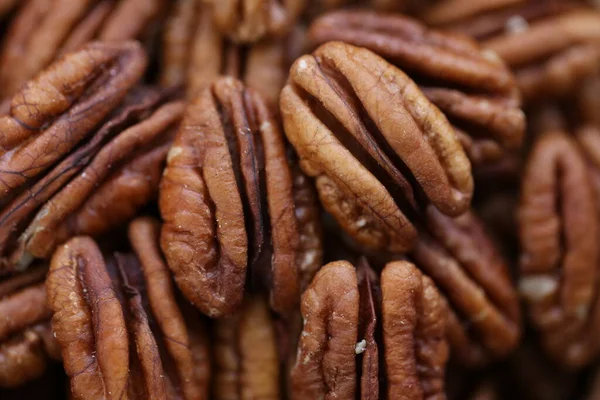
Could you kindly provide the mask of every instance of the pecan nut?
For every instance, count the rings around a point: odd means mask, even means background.
[[[600,307],[596,285],[598,274],[598,213],[593,185],[585,159],[574,141],[562,130],[556,128],[545,131],[536,141],[528,158],[522,182],[520,203],[518,215],[521,249],[519,288],[528,304],[530,319],[540,332],[542,343],[549,354],[560,362],[570,366],[580,366],[589,363],[600,349],[596,334],[600,321]]]
[[[431,202],[445,213],[457,215],[469,208],[473,187],[470,164],[451,126],[437,108],[430,103],[406,75],[369,50],[336,42],[323,45],[311,55],[303,56],[294,63],[290,73],[290,79],[281,96],[281,108],[286,134],[300,157],[300,165],[307,175],[314,177],[322,204],[350,236],[369,248],[403,251],[411,248],[417,232],[406,214],[416,212],[420,201]]]
[[[425,96],[442,111],[453,125],[474,165],[496,162],[505,154],[519,148],[525,129],[525,118],[521,109],[516,84],[508,68],[500,61],[481,50],[477,44],[467,38],[427,28],[417,21],[404,16],[363,11],[336,11],[318,18],[311,26],[309,36],[315,45],[334,40],[338,40],[357,46],[368,48],[408,74],[419,86]]]
[[[264,287],[270,291],[270,302],[275,311],[283,313],[292,310],[299,300],[300,283],[305,273],[313,274],[320,262],[321,244],[314,240],[301,239],[301,235],[310,234],[319,224],[310,220],[319,216],[304,193],[297,189],[309,190],[308,181],[294,181],[282,135],[263,98],[233,78],[222,78],[206,89],[190,104],[169,155],[161,186],[159,200],[164,223],[161,236],[162,247],[176,281],[185,296],[205,314],[219,316],[233,312],[241,303],[245,286],[247,266],[251,266],[250,281],[258,287]]]
[[[191,307],[177,301],[166,265],[162,260],[158,244],[160,227],[157,222],[147,219],[138,219],[130,225],[130,238],[138,258],[130,254],[118,254],[106,260],[93,240],[86,237],[75,237],[59,248],[53,257],[47,280],[49,305],[53,311],[52,324],[56,338],[61,348],[66,372],[71,382],[71,393],[74,398],[153,398],[162,399],[173,398],[192,399],[207,398],[209,369],[205,331],[198,316]]]
[[[214,10],[214,21],[219,30],[227,35],[236,42],[254,42],[267,36],[280,36],[288,32],[302,12],[307,0],[205,0]]]
[[[77,49],[87,42],[95,39],[105,41],[121,42],[127,40],[140,39],[149,32],[150,27],[160,14],[162,1],[158,0],[143,1],[137,0],[103,1],[79,0],[28,0],[18,12],[8,29],[0,56],[0,98],[10,98],[20,87],[48,65],[58,56]]]
[[[433,280],[448,303],[448,321],[447,334],[453,353],[461,363],[471,366],[486,364],[495,359],[506,356],[519,344],[520,334],[520,312],[517,292],[510,278],[507,265],[499,254],[480,221],[471,211],[455,218],[445,216],[433,207],[428,207],[427,212],[427,223],[411,255],[418,267]]]
[[[445,337],[444,304],[431,280],[421,274],[412,263],[404,261],[392,262],[383,269],[380,287],[365,262],[361,262],[357,272],[349,262],[337,261],[320,268],[312,283],[303,295],[301,309],[305,324],[298,346],[298,356],[292,374],[292,398],[353,399],[359,392],[362,399],[379,399],[379,376],[385,377],[387,383],[386,398],[444,398],[444,374],[448,353],[448,347]],[[378,373],[379,357],[382,361],[383,373]],[[362,354],[362,362],[357,366],[357,354]],[[377,343],[374,337],[383,337],[383,343]],[[381,323],[376,322],[381,316]]]
[[[44,373],[51,360],[60,360],[60,353],[57,349],[57,345],[50,331],[50,311],[46,304],[46,292],[43,281],[48,266],[40,265],[22,274],[16,275],[0,283],[0,387],[15,387],[39,377]]]
[[[201,0],[188,1],[178,0],[173,7],[172,13],[167,20],[163,36],[163,51],[161,77],[161,83],[166,86],[184,86],[189,98],[194,97],[220,75],[226,75],[238,78],[261,93],[269,102],[276,104],[281,89],[285,82],[285,77],[290,63],[286,48],[286,40],[282,38],[266,39],[256,43],[245,45],[233,42],[218,31],[212,20],[212,12],[210,6],[203,4]]]

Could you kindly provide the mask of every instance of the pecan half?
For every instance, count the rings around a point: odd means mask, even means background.
[[[292,398],[354,399],[357,392],[364,399],[378,399],[379,377],[385,377],[387,384],[386,398],[395,399],[444,398],[444,374],[448,353],[445,331],[444,304],[431,280],[423,276],[414,265],[405,261],[392,262],[383,269],[380,290],[367,265],[362,261],[357,273],[349,262],[340,261],[328,264],[321,269],[303,296],[301,309],[304,320],[304,328],[300,340],[297,359],[292,374]],[[383,336],[383,345],[380,351],[374,337]],[[382,359],[383,374],[378,373],[378,357]],[[362,354],[362,365],[357,369],[357,354]],[[381,325],[376,322],[381,309]]]
[[[507,356],[518,344],[520,337],[520,313],[517,293],[509,275],[508,267],[487,235],[482,224],[473,213],[468,212],[456,218],[446,216],[430,206],[427,210],[427,226],[420,236],[416,246],[411,255],[418,267],[433,280],[448,303],[448,340],[456,357],[464,364],[474,366],[485,364],[496,358]]]
[[[40,265],[27,272],[10,278],[0,283],[0,387],[15,387],[39,377],[45,372],[51,360],[60,360],[60,355],[50,329],[49,319],[51,315],[46,303],[46,292],[43,281],[48,266]]]
[[[212,8],[214,12],[214,21],[219,30],[227,35],[236,42],[254,42],[262,38],[270,36],[281,36],[289,31],[305,7],[306,0],[205,0]]]
[[[161,236],[162,247],[175,279],[185,296],[205,314],[215,317],[233,312],[242,302],[248,264],[252,268],[250,276],[253,283],[269,289],[271,306],[278,312],[284,313],[293,309],[299,300],[300,281],[305,280],[302,274],[312,274],[320,262],[321,246],[314,240],[300,240],[302,235],[311,234],[318,224],[311,219],[319,216],[314,207],[294,183],[283,138],[262,97],[233,78],[222,78],[206,89],[188,106],[184,120],[170,151],[160,190],[160,208],[164,223]],[[296,204],[300,215],[295,214]],[[305,181],[304,190],[309,190]]]
[[[161,257],[158,244],[160,227],[156,221],[141,219],[133,222],[129,229],[132,243],[141,262],[132,254],[117,254],[105,261],[98,247],[91,239],[84,237],[74,238],[59,248],[53,258],[47,281],[49,304],[54,313],[52,324],[64,358],[65,369],[71,380],[71,392],[74,398],[115,398],[198,399],[207,398],[209,367],[204,329],[193,309],[178,302],[170,280],[168,270]]]
[[[123,0],[117,1],[103,0],[99,1],[83,0],[28,0],[15,17],[8,30],[0,56],[0,98],[10,97],[27,81],[52,62],[58,55],[77,49],[87,42],[94,39],[116,42],[142,38],[152,23],[160,15],[162,0]]]
[[[246,299],[241,309],[236,315],[217,320],[213,329],[213,349],[215,364],[213,388],[213,398],[218,400],[251,399],[255,398],[276,400],[281,398],[279,360],[274,322],[271,317],[267,302],[259,297],[251,297]]]
[[[597,289],[598,273],[598,215],[592,183],[585,160],[573,140],[560,130],[552,128],[540,136],[534,145],[528,159],[522,181],[520,206],[518,215],[521,245],[520,274],[520,290],[527,302],[532,321],[542,335],[542,343],[550,355],[566,365],[579,366],[589,363],[600,349],[596,334],[600,321],[600,303]]]
[[[277,104],[279,93],[284,84],[290,62],[287,55],[285,38],[266,39],[250,45],[237,44],[224,37],[213,24],[211,8],[200,0],[189,1],[185,0],[177,0],[165,26],[162,45],[163,51],[161,83],[166,86],[185,86],[188,97],[192,98],[220,75],[228,75],[240,79],[263,94],[271,104]]]
[[[386,249],[400,252],[411,248],[417,233],[409,218],[422,202],[430,202],[448,214],[457,215],[468,209],[473,189],[470,165],[452,128],[442,113],[426,99],[413,82],[403,73],[369,50],[336,42],[323,45],[311,55],[303,56],[294,63],[290,73],[290,79],[281,96],[281,108],[286,134],[300,157],[300,165],[306,174],[315,178],[320,198],[325,209],[334,216],[343,229],[361,244],[373,249]]]
[[[336,11],[318,18],[311,26],[309,36],[315,45],[334,40],[339,40],[354,45],[368,48],[408,74],[419,86],[425,96],[442,111],[453,125],[474,165],[499,161],[505,153],[519,149],[525,129],[525,118],[520,106],[516,84],[509,70],[501,61],[481,50],[476,43],[467,38],[427,28],[415,20],[404,16],[363,11]]]

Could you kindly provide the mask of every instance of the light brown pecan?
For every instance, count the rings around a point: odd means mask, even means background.
[[[263,98],[233,78],[220,78],[188,105],[184,120],[170,151],[160,190],[160,208],[164,223],[161,236],[162,247],[175,279],[185,296],[205,314],[215,317],[233,312],[241,304],[248,266],[252,267],[248,278],[257,287],[264,287],[269,291],[271,307],[278,312],[285,313],[293,309],[299,300],[300,282],[309,279],[302,274],[313,274],[320,262],[321,248],[316,235],[310,240],[300,238],[317,228],[315,206],[299,189],[310,190],[306,183],[295,186],[282,135]]]
[[[46,292],[43,281],[48,267],[44,265],[38,265],[29,271],[0,282],[0,387],[15,387],[39,377],[45,372],[51,360],[60,360],[60,353],[50,331],[50,311],[46,304]]]
[[[30,99],[25,117],[40,118],[37,109],[47,109],[48,123],[42,119],[37,124],[50,124],[41,134],[23,124],[14,110],[13,117],[5,117],[4,124],[15,127],[15,134],[23,135],[21,144],[7,148],[3,158],[7,201],[0,209],[0,254],[6,258],[4,270],[24,269],[36,258],[48,258],[56,246],[72,236],[84,234],[97,236],[132,218],[138,210],[157,195],[160,176],[172,136],[183,112],[183,103],[167,101],[156,89],[138,88],[128,91],[129,86],[115,88],[103,81],[102,74],[90,83],[89,91],[81,101],[70,106],[67,102],[72,95],[65,84],[78,85],[88,77],[75,75],[72,82],[63,83],[60,76],[52,82],[52,74],[40,75],[41,84],[19,94],[14,99]],[[70,55],[49,70],[55,75],[73,73],[72,68],[84,59],[90,48],[98,51],[96,57],[112,48],[98,43]],[[112,80],[125,73],[117,67],[104,73]],[[105,69],[107,65],[100,64],[88,74],[94,75]],[[121,86],[135,84],[131,75],[131,81],[119,82]],[[64,113],[52,123],[55,111]],[[137,79],[142,71],[143,62],[135,73]],[[32,168],[38,170],[38,174],[27,175]],[[54,110],[62,100],[64,109]],[[20,181],[11,181],[14,176],[21,177]],[[111,103],[114,109],[107,118]],[[31,159],[31,154],[37,154],[38,159]],[[17,108],[26,106],[16,102]],[[122,62],[130,62],[126,56]],[[136,45],[131,50],[140,49]]]
[[[356,272],[351,264],[341,261],[328,264],[318,272],[302,299],[302,313],[304,320],[304,327],[299,344],[298,356],[292,374],[292,398],[354,399],[359,392],[361,399],[379,399],[379,379],[383,376],[386,382],[386,399],[444,399],[444,374],[448,353],[448,346],[445,337],[445,306],[431,279],[423,276],[413,264],[403,261],[389,263],[382,272],[380,287],[373,273],[363,259]],[[377,336],[384,338],[379,351],[376,340]],[[378,370],[379,364],[384,368],[381,374]]]
[[[525,118],[520,106],[517,88],[509,69],[495,57],[491,57],[473,41],[464,37],[426,28],[417,21],[400,15],[382,14],[366,11],[337,11],[322,16],[312,24],[309,34],[311,41],[316,45],[329,41],[337,40],[370,49],[409,75],[419,86],[425,96],[442,111],[453,125],[474,165],[496,162],[506,154],[519,148],[525,129]]]
[[[178,302],[166,267],[159,250],[159,223],[149,219],[138,219],[131,224],[129,234],[138,257],[132,254],[116,254],[105,259],[94,241],[85,237],[74,238],[59,248],[53,258],[47,281],[49,304],[54,314],[52,322],[56,337],[62,351],[66,371],[71,381],[71,393],[74,398],[86,398],[179,399],[208,399],[209,365],[205,330],[195,310],[189,305]]]
[[[518,345],[520,337],[520,313],[517,292],[510,278],[507,265],[498,253],[480,221],[471,211],[453,219],[444,215],[430,206],[427,210],[427,221],[426,228],[421,234],[415,248],[411,255],[418,267],[433,280],[448,303],[448,340],[454,353],[461,363],[471,366],[478,366],[507,355]]]
[[[584,157],[573,140],[563,131],[557,128],[544,131],[536,141],[528,158],[522,182],[520,203],[518,216],[521,242],[520,277],[519,285],[521,293],[527,301],[531,320],[540,332],[542,343],[550,355],[562,363],[571,366],[581,366],[590,362],[600,349],[596,333],[600,323],[600,304],[596,283],[598,279],[598,213],[592,181]]]
[[[298,153],[301,167],[307,175],[314,177],[322,204],[348,234],[366,247],[399,251],[410,249],[416,236],[416,230],[410,221],[420,202],[431,202],[445,213],[457,215],[469,208],[473,188],[470,164],[451,126],[441,112],[427,100],[412,81],[403,73],[369,50],[335,42],[323,45],[311,55],[304,56],[297,60],[291,70],[290,79],[281,95],[281,107],[286,135]]]
[[[291,29],[304,8],[306,0],[205,0],[213,9],[213,18],[218,29],[234,41],[243,43],[254,42],[264,37],[282,36]]]
[[[94,39],[115,42],[143,38],[164,7],[163,0],[121,0],[117,1],[105,0],[96,1],[88,0],[27,0],[11,23],[0,54],[0,98],[11,97],[27,81],[52,62],[58,55],[77,49],[85,43]]]
[[[277,103],[279,93],[285,82],[288,67],[290,63],[286,48],[289,41],[284,38],[265,39],[249,45],[238,44],[228,39],[218,31],[213,22],[211,8],[200,0],[177,0],[174,5],[164,30],[162,46],[163,51],[162,60],[161,83],[166,86],[184,86],[189,97],[192,98],[219,76],[226,75],[238,78],[264,95],[273,105]]]
[[[572,93],[581,83],[584,78],[594,73],[600,64],[600,13],[588,8],[577,2],[550,0],[533,1],[515,0],[473,1],[459,0],[442,1],[425,13],[425,19],[433,23],[442,25],[448,29],[469,34],[480,40],[482,47],[492,51],[503,60],[513,69],[520,90],[526,102],[533,102],[551,97],[561,97]]]
[[[213,390],[213,398],[217,400],[254,399],[277,400],[283,397],[280,385],[279,357],[277,348],[275,327],[266,301],[259,297],[251,297],[246,299],[240,311],[235,315],[215,321],[213,332],[213,351],[215,363]]]

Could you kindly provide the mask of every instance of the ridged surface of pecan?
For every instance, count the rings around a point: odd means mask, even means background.
[[[52,62],[57,56],[77,49],[90,40],[121,41],[141,39],[158,16],[162,7],[162,0],[121,0],[117,1],[103,0],[99,1],[85,0],[27,0],[12,21],[5,38],[0,56],[0,98],[11,97],[26,82]]]
[[[48,267],[44,265],[39,265],[29,271],[9,278],[0,282],[0,387],[13,387],[21,385],[41,376],[46,370],[51,360],[60,360],[60,352],[50,330],[50,310],[46,305],[46,292],[43,281]]]
[[[424,95],[443,112],[456,129],[474,165],[498,161],[505,153],[519,148],[525,129],[525,118],[521,109],[516,85],[508,68],[495,57],[491,57],[474,42],[468,38],[427,28],[416,20],[398,15],[377,13],[365,11],[336,11],[318,18],[311,26],[309,34],[311,41],[316,45],[333,40],[338,40],[370,49],[403,71],[418,84]]]
[[[534,145],[528,159],[522,181],[521,198],[518,214],[521,246],[520,271],[520,290],[527,302],[531,319],[541,335],[542,343],[551,356],[566,365],[579,366],[587,364],[600,350],[599,342],[595,333],[600,325],[600,304],[596,282],[598,278],[598,212],[593,183],[584,157],[573,140],[562,129],[554,128],[544,132]]]
[[[457,359],[463,363],[472,366],[486,364],[495,359],[506,356],[518,345],[520,337],[520,313],[517,292],[509,275],[508,267],[496,249],[480,221],[471,211],[455,218],[445,216],[430,206],[427,211],[426,231],[422,232],[415,249],[411,254],[417,266],[434,281],[448,304],[448,340]]]
[[[306,232],[305,224],[312,224],[306,217],[319,215],[302,197],[297,197],[282,135],[265,102],[260,95],[232,78],[222,78],[206,89],[188,106],[184,120],[170,151],[160,190],[160,208],[164,221],[161,238],[163,250],[176,281],[183,292],[203,313],[215,316],[231,313],[240,305],[244,291],[248,266],[251,266],[249,277],[254,286],[266,288],[269,292],[271,306],[278,312],[286,313],[298,303],[300,283],[305,272],[313,273],[319,263],[320,247],[312,241],[301,241],[301,232]],[[294,211],[298,200],[300,213],[299,219]],[[315,255],[311,260],[306,254]]]
[[[325,209],[334,216],[343,229],[362,244],[370,248],[402,251],[410,249],[417,233],[406,213],[414,213],[420,201],[431,202],[445,213],[456,215],[467,209],[471,198],[473,187],[470,164],[451,126],[437,108],[432,105],[406,75],[369,50],[336,42],[324,45],[312,54],[304,56],[297,60],[291,70],[290,79],[281,95],[281,108],[286,135],[298,153],[301,166],[306,174],[315,178],[320,198]]]

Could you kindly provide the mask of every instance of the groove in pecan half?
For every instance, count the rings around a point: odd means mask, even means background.
[[[448,339],[453,351],[462,363],[472,366],[482,365],[493,359],[505,356],[518,345],[520,337],[520,313],[517,293],[509,275],[508,267],[496,250],[478,218],[471,211],[456,218],[451,218],[442,214],[433,207],[427,209],[427,231],[422,232],[414,251],[410,254],[420,269],[433,280],[448,303]]]
[[[546,16],[532,21],[529,26],[527,20],[528,16],[516,11],[511,18],[520,18],[525,27],[483,40],[482,46],[493,51],[514,70],[518,85],[525,99],[530,102],[551,96],[556,97],[568,94],[575,90],[585,78],[595,73],[600,65],[600,13],[592,10],[576,10]],[[511,20],[506,15],[507,25]]]
[[[301,167],[307,175],[315,177],[322,204],[338,221],[342,228],[362,244],[370,248],[404,251],[410,248],[417,233],[404,212],[413,213],[421,199],[432,203],[446,213],[456,215],[468,209],[473,189],[470,164],[446,118],[424,97],[413,82],[399,70],[368,50],[336,42],[323,45],[312,55],[302,56],[292,67],[289,81],[281,95],[281,107],[286,135],[299,154]]]
[[[255,398],[276,400],[281,398],[280,388],[279,361],[274,324],[266,301],[259,297],[249,297],[245,301],[240,311],[236,314],[216,321],[213,329],[215,366],[213,396],[215,400]]]
[[[19,274],[0,282],[0,387],[15,387],[39,377],[45,372],[51,360],[60,360],[60,353],[56,351],[56,344],[50,332],[49,320],[52,314],[46,304],[46,292],[43,281],[48,267],[44,265],[38,265],[25,273]]]
[[[537,140],[528,159],[522,183],[520,205],[518,214],[521,246],[520,273],[520,291],[527,301],[531,319],[542,335],[542,342],[550,355],[566,365],[579,366],[587,364],[600,350],[600,344],[595,333],[600,325],[600,302],[596,284],[598,280],[598,213],[593,185],[585,160],[573,140],[562,131],[556,129],[547,131]]]
[[[282,38],[263,40],[257,43],[246,45],[233,43],[222,35],[213,24],[211,8],[200,0],[178,0],[173,7],[172,13],[167,21],[163,37],[163,53],[161,77],[161,83],[166,86],[185,86],[189,99],[194,97],[220,75],[227,75],[238,78],[264,95],[271,104],[276,104],[280,91],[284,84],[289,62],[286,56],[286,40]]]
[[[445,398],[444,389],[445,366],[448,359],[448,344],[446,340],[446,323],[445,319],[446,307],[432,280],[422,274],[414,265],[406,261],[398,261],[387,264],[381,273],[382,313],[382,320],[384,347],[385,371],[387,378],[387,396],[391,399]]]
[[[359,295],[359,313],[358,338],[361,339],[357,344],[358,354],[361,400],[375,400],[379,398],[379,352],[376,334],[378,315],[381,315],[381,292],[377,275],[370,267],[365,258],[361,258],[358,263],[356,272]]]
[[[219,30],[230,37],[234,42],[254,42],[265,37],[281,36],[289,31],[303,10],[307,0],[205,0],[214,10],[214,21]]]
[[[129,239],[136,254],[140,261],[145,280],[147,299],[155,324],[152,329],[161,337],[162,344],[159,349],[164,360],[168,360],[166,372],[173,390],[184,399],[193,399],[208,398],[208,392],[210,373],[210,364],[207,345],[204,330],[188,304],[178,300],[168,267],[164,261],[159,247],[160,225],[157,221],[150,218],[138,218],[129,225]]]
[[[497,148],[497,154],[488,153],[481,161],[475,154],[468,153],[474,163],[496,162],[506,151],[518,149],[523,138],[525,127],[525,118],[520,106],[517,88],[509,69],[495,57],[491,57],[473,41],[465,37],[428,29],[415,20],[404,16],[362,11],[339,11],[327,14],[319,18],[312,24],[309,35],[315,45],[334,40],[339,40],[354,45],[368,48],[408,74],[420,87],[424,95],[444,113],[455,128],[462,131],[473,141],[492,142]]]
[[[129,369],[129,344],[126,324],[122,308],[106,268],[102,254],[92,239],[85,237],[76,237],[58,248],[53,257],[47,279],[48,303],[53,312],[52,325],[57,340],[61,348],[65,370],[71,381],[71,393],[75,399],[95,398],[118,399],[127,397]]]
[[[67,55],[53,64],[35,79],[29,82],[13,97],[10,114],[0,118],[0,130],[4,133],[0,139],[0,205],[5,205],[8,200],[27,188],[38,175],[49,168],[69,152],[82,140],[115,108],[141,76],[146,64],[146,58],[139,44],[129,42],[119,44],[91,43],[78,51]]]
[[[253,284],[267,288],[270,293],[270,304],[276,312],[285,313],[293,309],[299,300],[299,289],[302,273],[313,273],[315,264],[320,263],[320,252],[313,243],[300,243],[300,235],[318,226],[307,218],[318,216],[315,205],[310,205],[302,195],[295,196],[295,188],[282,136],[262,97],[232,78],[221,78],[199,95],[188,107],[184,120],[170,151],[160,190],[160,208],[164,221],[161,237],[162,248],[178,285],[186,297],[205,314],[215,317],[233,312],[240,305],[245,285],[247,266],[251,267],[250,277]],[[295,214],[296,200],[303,217],[298,220]]]
[[[141,38],[148,33],[148,29],[160,14],[162,0],[122,0],[118,1],[104,0],[99,1],[83,0],[29,0],[15,17],[8,30],[0,57],[0,97],[5,98],[13,95],[25,82],[33,77],[59,55],[78,49],[87,42],[94,39],[105,41],[120,42]]]

